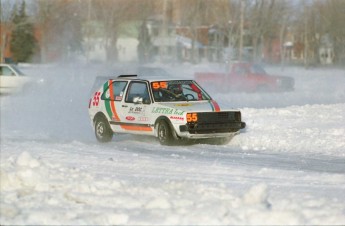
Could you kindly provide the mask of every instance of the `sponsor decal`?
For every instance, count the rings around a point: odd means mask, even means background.
[[[192,104],[188,103],[183,103],[179,104],[175,104],[175,106],[192,106]]]
[[[143,107],[130,107],[129,112],[127,113],[138,114],[142,113],[143,109]]]
[[[170,108],[154,107],[152,111],[152,113],[165,114],[183,115],[184,111],[176,109]]]
[[[115,99],[115,101],[121,101],[122,100],[122,96],[116,96]]]
[[[93,97],[92,105],[94,106],[98,106],[99,104],[100,99],[100,95],[101,93],[100,92],[96,92]]]
[[[171,80],[173,81],[169,81],[169,85],[175,84],[173,85],[179,84],[184,85],[188,85],[192,84],[192,81],[190,80]]]
[[[185,117],[177,116],[171,116],[168,118],[175,120],[182,120],[183,122],[184,118]]]
[[[138,121],[148,121],[150,119],[147,117],[140,117],[139,116]]]
[[[135,119],[135,117],[131,116],[126,116],[126,120],[130,121],[134,121]]]

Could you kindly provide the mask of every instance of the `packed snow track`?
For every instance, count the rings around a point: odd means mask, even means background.
[[[0,96],[1,106],[0,136],[1,140],[0,202],[0,224],[23,225],[33,224],[46,225],[114,225],[118,224],[141,225],[146,224],[155,225],[222,225],[245,224],[296,225],[345,224],[345,112],[345,72],[340,69],[320,69],[306,70],[299,68],[287,68],[283,71],[278,68],[267,68],[275,74],[293,76],[296,82],[296,90],[288,93],[218,93],[212,90],[208,90],[213,98],[231,107],[240,109],[247,127],[227,145],[196,144],[181,146],[162,146],[155,138],[142,136],[116,135],[110,143],[101,144],[96,141],[88,118],[87,109],[89,93],[94,77],[108,71],[100,71],[99,66],[85,67],[66,66],[59,70],[57,66],[39,66],[23,67],[24,71],[40,79],[44,78],[44,82],[34,85],[33,89],[16,95]],[[178,69],[165,68],[176,74],[190,76],[200,68],[185,65]]]

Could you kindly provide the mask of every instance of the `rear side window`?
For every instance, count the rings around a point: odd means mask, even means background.
[[[125,89],[127,85],[127,82],[125,81],[111,81],[110,79],[109,83],[110,83],[107,89],[103,94],[102,97],[102,99],[107,100],[117,101],[121,101],[124,95]]]

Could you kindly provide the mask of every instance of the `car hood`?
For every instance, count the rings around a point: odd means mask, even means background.
[[[196,112],[210,112],[224,110],[219,106],[217,102],[213,100],[208,100],[210,101],[187,101],[168,103],[161,103],[156,107],[166,108],[170,108],[177,109],[181,111]]]

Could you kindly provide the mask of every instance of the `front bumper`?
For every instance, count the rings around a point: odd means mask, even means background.
[[[245,122],[230,122],[228,123],[188,123],[185,125],[180,125],[179,128],[181,136],[183,136],[191,138],[204,138],[221,137],[225,137],[235,133],[238,133],[240,129],[244,129],[246,125]]]

